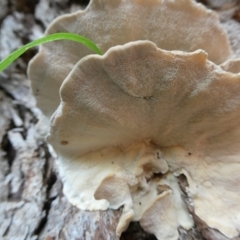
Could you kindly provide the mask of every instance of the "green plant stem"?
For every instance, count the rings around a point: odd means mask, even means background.
[[[76,34],[68,33],[55,33],[50,35],[49,35],[33,41],[21,47],[13,52],[0,62],[0,72],[4,70],[7,67],[15,60],[18,58],[25,52],[29,49],[36,46],[41,44],[58,40],[69,40],[77,42],[83,44],[97,54],[102,55],[102,53],[100,49],[90,40],[82,36]]]

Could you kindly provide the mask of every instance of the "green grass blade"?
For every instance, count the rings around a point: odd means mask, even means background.
[[[38,45],[49,42],[59,40],[69,40],[73,41],[78,42],[85,45],[87,47],[93,51],[97,54],[102,55],[102,53],[100,50],[93,42],[86,38],[76,34],[68,33],[55,33],[50,35],[49,35],[36,40],[29,43],[21,47],[13,52],[0,62],[0,72],[4,70],[7,67],[15,60],[18,58],[25,52],[29,49]]]

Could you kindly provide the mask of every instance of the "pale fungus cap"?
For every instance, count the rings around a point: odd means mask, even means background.
[[[51,119],[51,128],[47,139],[59,156],[58,165],[64,186],[64,192],[71,203],[83,210],[102,210],[124,208],[116,230],[118,237],[127,228],[130,221],[139,221],[143,228],[162,240],[177,240],[179,236],[177,228],[181,226],[189,230],[193,225],[193,221],[181,196],[182,192],[178,184],[178,175],[183,174],[188,181],[187,195],[196,215],[210,227],[216,229],[229,238],[238,236],[240,229],[240,88],[240,75],[234,70],[228,72],[230,60],[222,65],[218,65],[229,58],[230,52],[226,36],[220,27],[216,15],[190,0],[162,1],[153,0],[149,1],[133,0],[126,1],[94,0],[85,11],[60,18],[53,23],[48,32],[64,30],[81,34],[97,43],[104,55],[89,55],[81,46],[66,42],[50,44],[42,48],[31,64],[29,72],[34,82],[33,87],[42,84],[39,98],[43,112],[50,114],[54,109],[54,104],[59,105]],[[48,97],[51,91],[45,81],[50,81],[50,85],[56,93],[60,87],[60,105],[56,96]],[[174,26],[178,36],[184,33],[188,44],[178,37],[173,37]],[[176,19],[182,23],[183,28],[177,27]],[[42,83],[40,72],[45,68]],[[165,19],[168,15],[165,11],[170,11],[172,17]],[[69,59],[62,67],[61,61]],[[168,23],[171,32],[165,30]],[[217,35],[217,39],[213,40],[213,32]],[[64,51],[64,47],[69,47],[69,52]],[[148,16],[145,20],[148,24],[141,19]],[[197,11],[198,17],[194,17]]]
[[[159,49],[151,41],[137,41],[121,46],[113,47],[102,56],[90,55],[79,61],[62,84],[60,93],[62,101],[51,121],[51,130],[48,140],[60,156],[59,167],[64,183],[64,192],[72,203],[82,209],[92,210],[124,207],[117,231],[119,236],[131,220],[139,220],[145,230],[153,233],[161,239],[178,239],[177,229],[180,225],[187,229],[192,228],[192,220],[181,199],[175,176],[181,173],[186,176],[189,184],[188,195],[193,201],[195,213],[211,227],[217,229],[229,238],[237,236],[240,229],[240,186],[240,75],[227,72],[207,59],[207,54],[201,50],[190,53],[178,51],[167,51]],[[167,178],[171,178],[171,185]]]
[[[240,58],[236,58],[238,59],[231,59],[227,61],[222,64],[221,65],[222,69],[224,69],[226,71],[234,73],[240,73]]]
[[[98,45],[103,53],[113,46],[126,44],[126,43],[139,40],[148,40],[153,42],[160,48],[167,50],[179,50],[189,52],[199,49],[205,50],[208,54],[208,59],[218,64],[222,63],[228,59],[231,55],[231,51],[226,34],[220,25],[218,17],[215,13],[201,5],[191,0],[92,0],[86,10],[62,16],[56,19],[47,29],[46,34],[61,32],[69,32],[79,34],[88,38]],[[77,62],[83,57],[92,53],[90,50],[78,43],[67,41],[56,41],[52,43],[45,44],[40,48],[40,52],[32,61],[29,68],[29,76],[32,82],[32,86],[33,92],[37,100],[37,105],[49,118],[59,105],[59,89],[62,83]]]

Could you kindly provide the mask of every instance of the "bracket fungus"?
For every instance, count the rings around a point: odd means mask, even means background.
[[[188,184],[186,192],[196,215],[210,227],[216,229],[229,238],[238,237],[240,230],[240,76],[235,67],[230,73],[231,50],[226,34],[220,25],[216,14],[191,0],[92,0],[86,10],[56,18],[45,34],[62,31],[80,34],[91,39],[104,52],[103,56],[93,54],[87,49],[75,43],[61,41],[44,45],[29,65],[29,76],[32,81],[32,87],[40,108],[46,116],[51,116],[51,127],[47,140],[59,155],[58,166],[64,185],[64,192],[71,203],[84,210],[102,210],[123,208],[117,229],[119,237],[131,221],[138,221],[145,230],[155,234],[158,239],[174,240],[178,238],[178,226],[189,229],[193,226],[193,219],[182,199],[177,177],[182,174],[186,177]]]

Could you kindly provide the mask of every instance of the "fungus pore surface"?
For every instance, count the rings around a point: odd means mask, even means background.
[[[59,156],[57,163],[64,187],[64,192],[71,203],[83,210],[101,210],[122,208],[122,214],[116,231],[118,236],[127,228],[130,221],[139,221],[143,228],[162,240],[178,240],[178,226],[189,229],[193,226],[192,217],[181,197],[182,193],[178,183],[178,176],[182,174],[186,177],[188,184],[186,192],[195,214],[210,227],[216,229],[229,238],[238,237],[240,230],[240,146],[240,75],[237,68],[239,60],[230,59],[231,52],[226,35],[220,26],[216,15],[199,4],[189,0],[153,0],[149,1],[137,0],[92,0],[86,10],[58,18],[49,27],[46,34],[61,31],[75,32],[89,38],[104,52],[103,56],[90,54],[88,50],[74,43],[64,42],[50,43],[41,48],[39,53],[32,61],[29,68],[29,74],[38,103],[44,113],[49,117],[52,113],[51,126],[47,139]]]

